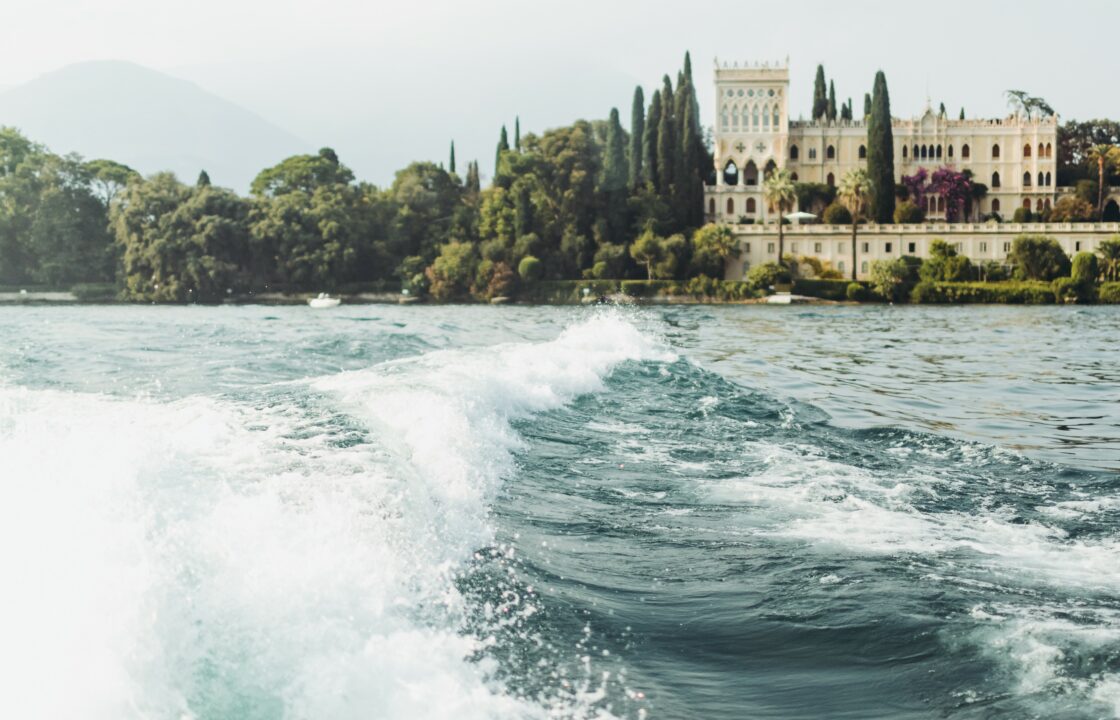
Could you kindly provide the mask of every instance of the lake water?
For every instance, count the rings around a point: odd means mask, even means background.
[[[33,718],[1115,718],[1120,710],[1120,310],[1106,307],[677,307],[640,309],[347,306],[322,312],[302,307],[114,307],[0,307],[0,671],[4,716]]]

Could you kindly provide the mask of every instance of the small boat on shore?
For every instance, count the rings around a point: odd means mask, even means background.
[[[325,293],[320,293],[317,297],[309,299],[308,304],[313,308],[320,309],[337,307],[341,303],[341,299],[332,297]]]

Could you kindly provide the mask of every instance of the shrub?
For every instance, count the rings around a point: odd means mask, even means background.
[[[852,216],[848,208],[839,202],[833,202],[826,207],[823,215],[823,219],[826,224],[841,225],[852,223]]]
[[[770,262],[753,267],[747,272],[746,281],[753,289],[765,290],[776,284],[786,283],[790,282],[790,276],[789,271],[775,263]]]
[[[523,258],[518,265],[518,276],[524,281],[528,283],[533,283],[539,281],[543,272],[543,266],[540,260],[532,255],[528,255]]]
[[[118,296],[118,289],[116,285],[112,283],[84,283],[73,286],[70,291],[79,302],[104,302],[116,300]]]
[[[1019,207],[1013,212],[1012,223],[1029,223],[1033,221],[1034,217],[1030,209],[1023,207]]]
[[[677,284],[667,280],[623,280],[620,285],[622,293],[635,298],[646,298],[653,297],[660,294],[666,294],[670,287]]]
[[[1099,272],[1097,256],[1095,254],[1083,251],[1076,254],[1072,261],[1071,270],[1071,278],[1076,282],[1083,285],[1090,285],[1096,282]]]
[[[1120,282],[1108,282],[1101,285],[1099,289],[1098,298],[1099,302],[1110,304],[1120,304]]]
[[[1046,236],[1020,235],[1014,239],[1008,259],[1016,266],[1016,276],[1020,279],[1029,279],[1050,281],[1058,277],[1068,276],[1070,272],[1070,261],[1056,240]]]
[[[898,204],[895,209],[894,216],[894,222],[900,224],[914,224],[923,222],[925,218],[925,212],[911,201],[905,201]]]
[[[967,257],[959,255],[954,248],[941,239],[935,239],[930,245],[930,257],[921,264],[918,272],[921,280],[932,282],[961,282],[970,280],[972,275],[972,266],[970,261]]]
[[[1057,303],[1073,302],[1079,299],[1080,292],[1077,282],[1071,277],[1062,277],[1052,281],[1051,286]]]
[[[848,300],[860,302],[866,300],[869,294],[866,288],[861,284],[857,282],[852,282],[847,285],[845,295]]]
[[[876,293],[891,302],[900,302],[908,296],[913,284],[912,280],[913,266],[903,258],[897,258],[892,260],[877,260],[872,262],[870,270],[871,286]]]

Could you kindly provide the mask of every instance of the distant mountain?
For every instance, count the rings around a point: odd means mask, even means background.
[[[88,158],[110,158],[124,163],[145,174],[171,169],[184,181],[193,182],[202,168],[206,170],[215,184],[245,192],[256,173],[290,155],[311,150],[311,145],[243,108],[206,91],[192,83],[129,62],[101,61],[71,65],[0,93],[0,125],[15,126],[31,138],[59,153],[77,152]]]

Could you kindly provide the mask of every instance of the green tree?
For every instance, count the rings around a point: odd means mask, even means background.
[[[456,173],[456,168],[455,145],[453,139],[450,143],[449,160],[448,171],[451,173]]]
[[[1059,277],[1070,276],[1070,261],[1056,240],[1048,236],[1020,235],[1013,240],[1011,251],[1007,258],[1015,267],[1015,275],[1021,279],[1050,281]]]
[[[812,116],[813,120],[820,120],[826,117],[828,108],[827,89],[825,74],[823,66],[819,64],[817,68],[814,83],[814,88],[812,110]]]
[[[662,111],[661,90],[655,90],[652,96],[645,123],[643,139],[643,155],[644,177],[656,187],[659,179],[658,156],[659,139],[658,134]]]
[[[469,293],[477,273],[479,261],[474,244],[461,242],[450,242],[440,247],[440,252],[425,272],[429,282],[429,292],[435,300],[444,301],[465,298]]]
[[[524,282],[533,283],[540,280],[543,270],[543,266],[538,258],[527,254],[519,263],[517,271],[519,276]]]
[[[612,108],[609,117],[601,180],[599,189],[604,201],[606,222],[610,241],[622,241],[626,233],[628,223],[627,212],[629,173],[626,160],[626,142],[617,109]]]
[[[739,244],[730,228],[726,225],[711,223],[696,230],[692,236],[692,270],[694,275],[706,275],[710,277],[723,278],[724,269],[729,259],[739,257],[741,253]]]
[[[658,125],[657,166],[657,189],[665,197],[670,198],[669,206],[672,206],[672,192],[677,155],[677,145],[675,133],[673,89],[668,75],[664,75],[663,80],[663,85],[661,93],[661,114]]]
[[[1098,246],[1097,251],[1101,257],[1100,265],[1102,274],[1104,278],[1110,281],[1117,281],[1120,277],[1120,236],[1113,236],[1112,238],[1102,241]]]
[[[97,159],[86,162],[86,168],[91,174],[91,185],[104,207],[108,208],[112,201],[127,185],[130,181],[141,179],[139,173],[127,166],[111,160],[103,159]]]
[[[1098,196],[1096,204],[1096,214],[1098,218],[1103,214],[1104,198],[1104,188],[1106,180],[1106,169],[1120,162],[1120,148],[1108,143],[1100,143],[1090,147],[1087,160],[1096,166],[1098,175]]]
[[[889,95],[884,72],[878,71],[875,78],[872,100],[872,110],[868,122],[868,154],[867,172],[873,195],[871,204],[874,219],[880,223],[890,223],[893,217],[895,203],[894,180],[893,136],[891,120]]]
[[[763,195],[771,210],[777,213],[777,223],[779,238],[779,248],[778,257],[780,266],[784,261],[784,214],[791,209],[796,198],[796,193],[790,172],[783,167],[771,173],[769,177],[764,180],[763,187]]]
[[[207,172],[203,168],[200,172],[196,182],[196,187],[206,187],[211,186],[211,180]]]
[[[1076,254],[1073,258],[1071,265],[1071,276],[1077,285],[1083,288],[1095,284],[1099,275],[1099,265],[1097,256],[1092,253],[1082,251]]]
[[[958,254],[956,250],[942,239],[936,239],[931,242],[929,253],[929,257],[922,263],[919,271],[921,280],[927,282],[960,282],[972,279],[972,266],[970,260],[966,257]]]
[[[501,172],[501,163],[503,154],[509,150],[508,135],[505,125],[502,125],[499,139],[496,150],[494,178],[496,182]]]
[[[251,184],[251,192],[258,196],[277,196],[292,192],[314,192],[317,188],[328,185],[352,183],[354,179],[352,171],[340,162],[334,151],[329,148],[324,148],[314,155],[300,155],[289,157],[277,165],[260,172]]]
[[[851,225],[852,229],[851,241],[852,249],[852,258],[851,279],[856,281],[857,273],[857,230],[859,222],[863,218],[868,202],[874,191],[874,186],[868,172],[861,168],[847,171],[841,178],[838,191],[838,198],[848,209],[852,217]]]
[[[633,94],[630,131],[629,162],[628,184],[631,189],[637,187],[643,180],[643,145],[645,129],[645,104],[643,91],[641,86],[636,86]]]
[[[652,280],[654,276],[654,265],[664,260],[665,256],[664,239],[654,233],[651,229],[647,229],[630,245],[629,252],[631,257],[646,267],[647,280]]]
[[[519,116],[515,116],[515,123],[514,148],[517,152],[521,152],[522,147],[521,142],[521,138]]]
[[[872,99],[870,93],[865,93],[864,98],[864,104],[863,117],[865,121],[871,114],[872,108]]]
[[[1050,218],[1051,222],[1087,222],[1093,220],[1096,213],[1092,205],[1079,197],[1066,194],[1055,203],[1051,211]]]
[[[830,80],[829,83],[827,103],[826,116],[829,121],[835,121],[838,116],[836,101],[836,96],[834,82]]]
[[[959,120],[963,120],[962,121],[966,119],[965,112],[963,107],[961,107],[959,115]]]

